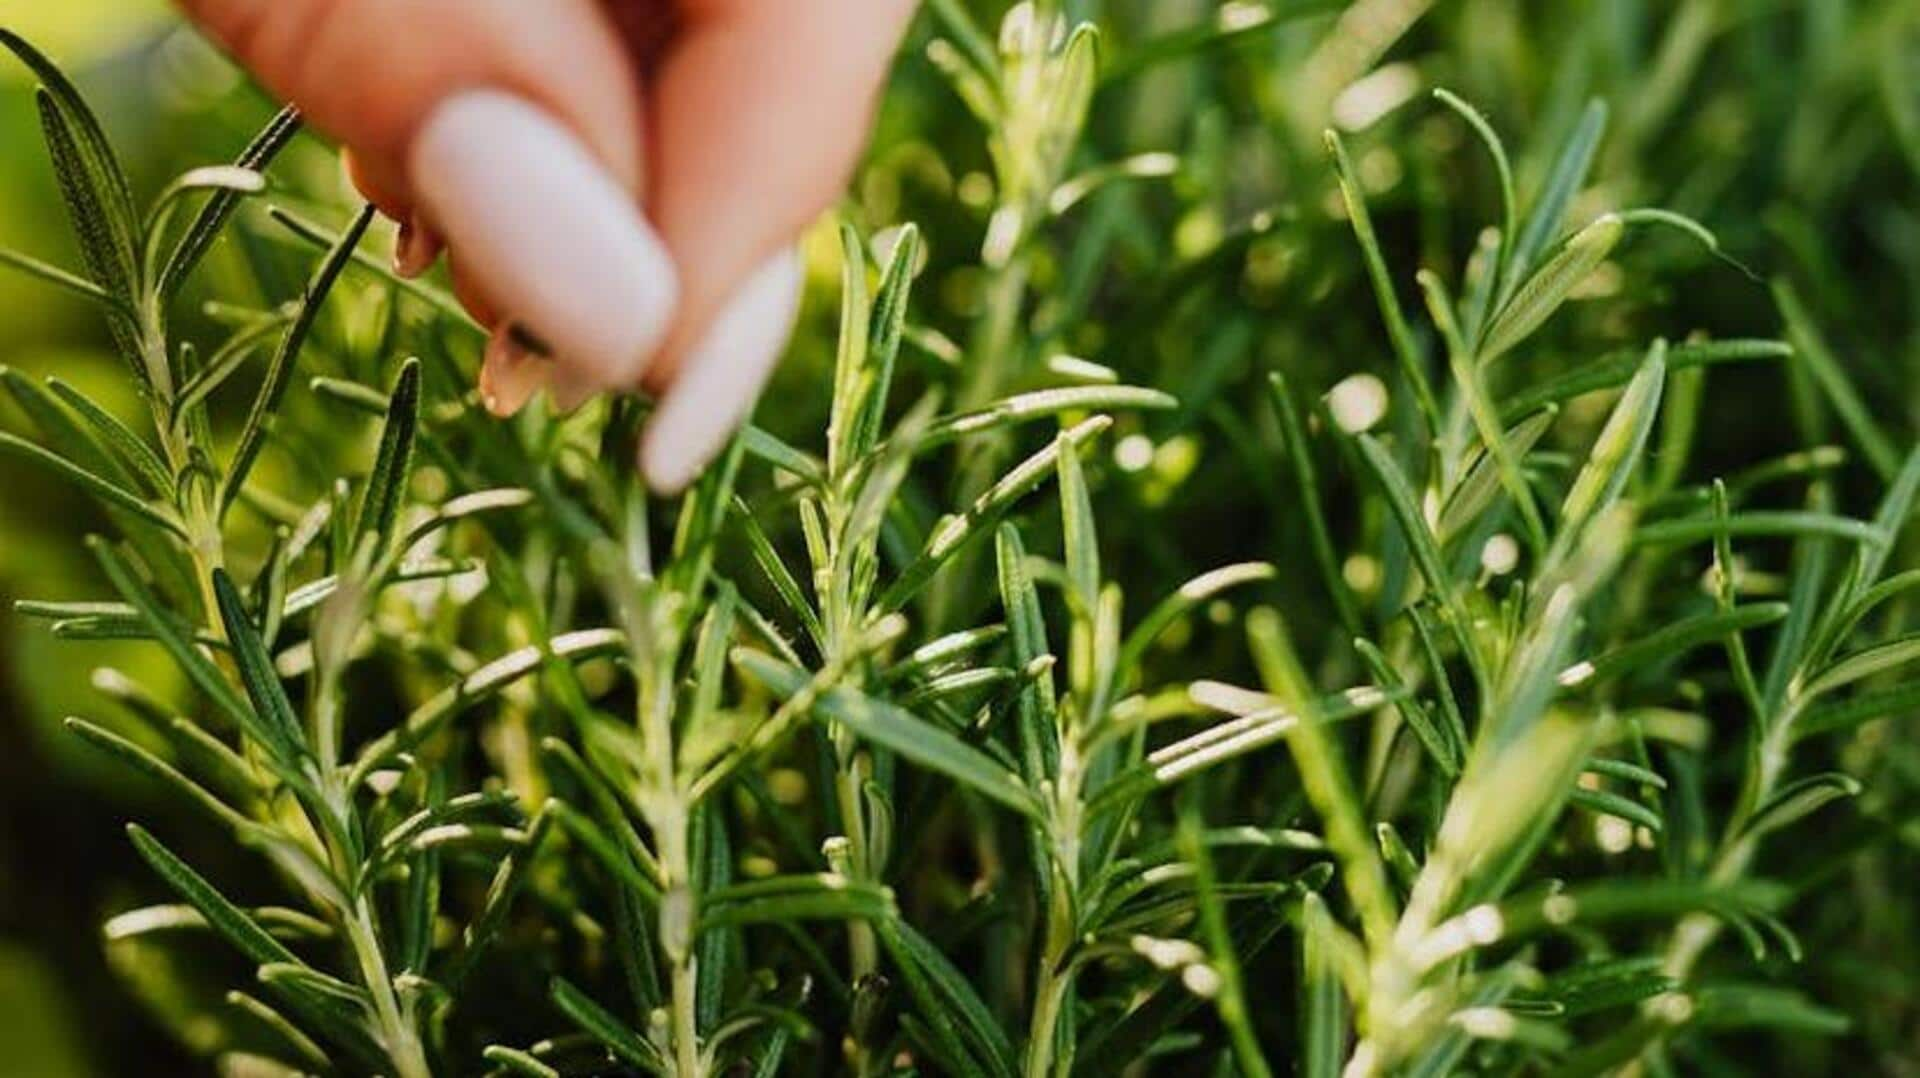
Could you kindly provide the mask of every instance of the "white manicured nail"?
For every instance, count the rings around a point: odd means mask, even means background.
[[[442,246],[439,237],[417,214],[400,224],[395,240],[392,261],[394,273],[405,280],[422,276],[438,258]]]
[[[516,414],[547,381],[552,362],[529,349],[511,325],[503,324],[494,331],[488,342],[479,379],[479,388],[484,406],[493,416],[505,418]]]
[[[538,107],[507,93],[477,89],[454,96],[433,112],[416,137],[409,156],[410,176],[433,222],[487,296],[552,347],[553,354],[601,385],[637,385],[671,324],[678,293],[676,275],[666,251],[632,198],[574,135]]]
[[[641,451],[641,469],[649,484],[660,493],[673,493],[685,488],[722,447],[739,424],[746,419],[790,335],[799,305],[802,280],[798,253],[787,249],[764,263],[741,286],[681,365],[679,375],[647,425]]]

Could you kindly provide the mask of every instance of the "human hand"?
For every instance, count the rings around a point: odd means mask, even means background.
[[[798,302],[800,267],[792,243],[806,224],[837,198],[865,136],[871,105],[914,0],[180,0],[186,11],[274,94],[297,105],[311,125],[343,143],[355,186],[401,227],[394,265],[407,276],[426,271],[445,244],[462,304],[492,333],[480,379],[483,399],[495,414],[512,414],[544,385],[565,409],[602,390],[644,387],[662,397],[641,444],[641,467],[651,486],[670,493],[685,486],[746,416],[785,343]],[[549,346],[551,360],[526,348],[529,338]]]

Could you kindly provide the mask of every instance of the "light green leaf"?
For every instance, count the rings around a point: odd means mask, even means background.
[[[1489,365],[1526,339],[1560,308],[1569,296],[1607,257],[1621,237],[1625,224],[1618,215],[1606,214],[1595,220],[1570,239],[1562,249],[1521,285],[1489,324],[1475,358],[1481,366]]]
[[[939,726],[925,721],[900,708],[845,687],[823,692],[815,705],[818,712],[849,729],[855,735],[874,742],[919,765],[945,775],[972,790],[1015,811],[1037,820],[1044,816],[1038,800],[1017,775]],[[802,691],[808,680],[805,673],[752,650],[739,649],[734,660],[765,685],[783,697]]]
[[[1178,399],[1159,390],[1129,386],[1081,386],[1039,390],[1010,397],[980,409],[935,420],[917,442],[916,451],[923,451],[973,435],[995,431],[1029,420],[1076,411],[1167,410],[1177,407]]]
[[[1555,238],[1569,206],[1589,172],[1596,150],[1605,131],[1608,110],[1604,100],[1596,98],[1588,102],[1577,125],[1561,148],[1515,240],[1498,294],[1498,305],[1503,307],[1510,298],[1513,289]]]
[[[1056,457],[1063,452],[1074,452],[1111,425],[1112,419],[1104,415],[1091,417],[1062,433],[1049,445],[1010,470],[976,499],[964,514],[946,517],[936,525],[921,553],[906,567],[881,598],[879,608],[887,613],[901,608],[925,587],[937,571],[970,541],[991,528],[1019,499],[1039,486],[1054,469]]]
[[[1752,840],[1789,826],[1834,801],[1856,797],[1865,789],[1858,779],[1840,772],[1828,772],[1805,777],[1785,785],[1756,810],[1742,830],[1742,837]]]

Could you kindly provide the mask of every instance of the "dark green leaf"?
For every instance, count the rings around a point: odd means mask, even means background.
[[[376,210],[370,205],[364,207],[317,267],[304,290],[299,310],[279,343],[259,391],[251,407],[237,445],[230,460],[221,499],[222,510],[233,504],[268,436],[269,425],[292,378],[296,361],[326,298],[374,218]]]

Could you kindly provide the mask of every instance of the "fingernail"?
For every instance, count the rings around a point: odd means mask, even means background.
[[[484,293],[590,377],[608,385],[637,383],[669,328],[678,293],[675,272],[663,245],[632,199],[572,133],[539,108],[505,92],[478,90],[459,94],[436,108],[416,137],[408,159],[412,182],[447,242],[460,252],[463,272],[471,272]]]
[[[438,258],[441,250],[440,238],[416,215],[400,224],[395,240],[392,259],[392,267],[396,275],[405,279],[417,278],[426,272]]]
[[[641,469],[649,484],[660,493],[673,493],[687,487],[748,415],[788,339],[799,307],[802,268],[796,252],[787,249],[766,262],[741,286],[681,365],[680,373],[647,425],[641,451]]]
[[[535,352],[520,331],[512,325],[504,324],[495,330],[488,342],[479,379],[479,387],[483,404],[492,415],[503,418],[516,414],[545,383],[550,372],[551,361]]]

